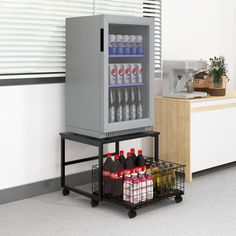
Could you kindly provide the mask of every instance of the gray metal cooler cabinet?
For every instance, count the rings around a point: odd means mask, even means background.
[[[154,45],[154,22],[152,18],[103,15],[94,16],[67,18],[66,21],[66,131],[83,134],[95,137],[107,137],[149,130],[153,127],[154,113],[153,91],[154,85],[154,57],[153,53]],[[144,117],[140,119],[109,123],[108,115],[109,107],[109,88],[114,90],[118,88],[111,88],[109,84],[109,63],[142,63],[143,67],[143,83],[141,87]],[[131,56],[109,57],[109,34],[136,35],[143,35],[144,56]],[[134,88],[140,85],[133,84]],[[128,87],[132,84],[124,85]]]

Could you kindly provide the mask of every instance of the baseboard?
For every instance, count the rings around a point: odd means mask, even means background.
[[[218,166],[214,167],[199,171],[192,173],[193,178],[196,177],[202,176],[205,175],[219,171],[224,170],[229,168],[234,167],[236,166],[236,161],[228,163]]]
[[[52,179],[51,179],[24,185],[6,189],[0,190],[0,204],[8,203],[14,201],[16,201],[48,193],[58,191],[61,189],[60,182],[60,177]],[[66,176],[66,182],[71,184],[70,185],[70,186],[74,186],[86,184],[90,182],[91,180],[91,171],[86,171],[76,174],[74,174]]]

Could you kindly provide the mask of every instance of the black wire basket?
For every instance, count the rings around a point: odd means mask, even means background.
[[[139,186],[132,183],[134,182],[126,183],[123,177],[123,185],[122,194],[119,196],[113,196],[113,194],[104,194],[104,198],[121,204],[127,206],[128,209],[133,207],[137,208],[152,202],[159,200],[165,199],[169,197],[176,197],[180,196],[184,194],[185,186],[185,165],[183,165],[167,161],[161,160],[156,162],[153,158],[149,157],[145,157],[146,165],[146,176],[151,176],[152,181],[148,181],[148,177],[145,185],[140,181]],[[92,167],[92,190],[95,195],[99,191],[98,182],[99,168],[97,164]],[[103,186],[108,183],[104,181]],[[179,198],[175,200],[178,201]]]

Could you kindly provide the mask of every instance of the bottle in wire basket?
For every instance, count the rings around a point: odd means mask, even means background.
[[[131,178],[132,176],[132,181],[130,193],[130,202],[134,204],[136,204],[140,202],[140,183],[138,178],[138,174],[136,173],[132,173]]]
[[[147,174],[146,179],[146,186],[147,192],[146,196],[147,200],[149,200],[153,199],[153,194],[154,196],[153,191],[153,180],[151,174]]]
[[[123,111],[121,110],[123,110],[122,103],[122,91],[119,87],[119,89],[117,89],[117,99],[116,114],[116,120],[117,122],[121,122],[122,120]]]
[[[124,97],[123,112],[122,110],[123,114],[123,121],[128,121],[130,118],[130,112],[129,97],[129,93],[128,88],[125,88],[124,93]]]
[[[107,153],[107,158],[104,164],[103,169],[103,178],[104,186],[103,190],[104,194],[111,194],[111,177],[110,179],[111,173],[111,169],[113,165],[112,155],[111,153]]]
[[[128,152],[127,155],[126,164],[125,173],[128,174],[132,174],[134,171],[135,165],[134,167],[134,162],[132,156],[130,152]]]
[[[126,160],[124,155],[124,151],[122,150],[120,150],[119,153],[119,158],[121,165],[123,169],[123,171],[126,167]]]
[[[175,169],[173,164],[170,164],[170,172],[171,184],[171,188],[173,191],[176,187],[175,181],[176,181],[175,173]]]
[[[169,165],[167,162],[164,166],[163,175],[163,179],[164,191],[165,193],[169,193],[170,189],[169,180]]]
[[[109,123],[111,123],[115,122],[115,105],[114,92],[111,88],[109,91]]]
[[[144,171],[140,171],[139,174],[140,190],[140,201],[143,202],[147,200],[147,187],[146,182],[145,173]]]
[[[120,197],[122,196],[123,188],[123,169],[120,163],[119,159],[119,155],[116,154],[114,157],[115,159],[112,166],[111,171],[111,195],[114,197]]]
[[[131,176],[130,174],[126,174],[124,178],[123,189],[123,200],[129,202],[130,200],[130,192],[132,181]]]
[[[146,171],[146,163],[144,158],[142,154],[142,150],[138,150],[138,155],[136,159],[136,171]]]
[[[136,167],[137,159],[137,157],[135,153],[135,148],[131,148],[130,151],[133,159],[134,165],[134,169]]]

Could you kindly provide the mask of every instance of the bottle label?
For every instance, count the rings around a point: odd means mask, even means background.
[[[131,43],[127,42],[122,43],[124,44],[124,49],[123,50],[125,55],[129,55],[130,53],[130,44]]]
[[[112,55],[116,55],[116,42],[110,42],[109,45],[109,54]]]
[[[116,45],[116,54],[118,55],[122,55],[123,53],[123,43],[121,42],[117,42]]]
[[[111,173],[108,171],[103,171],[103,176],[109,177]]]
[[[136,42],[131,42],[130,45],[131,46],[130,49],[130,54],[135,55],[137,54],[137,46]]]

